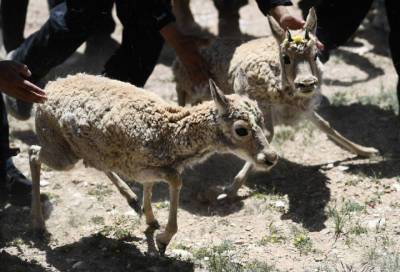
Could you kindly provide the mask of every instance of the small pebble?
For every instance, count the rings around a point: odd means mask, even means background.
[[[40,183],[40,187],[47,187],[49,184],[49,182],[45,180],[41,180]]]
[[[193,258],[193,254],[191,252],[181,249],[173,249],[171,252],[172,255],[176,257],[179,257],[184,260],[188,260]]]
[[[349,169],[349,167],[347,166],[343,166],[341,165],[336,168],[340,171],[345,171]]]
[[[392,186],[392,187],[395,191],[400,192],[400,184],[398,183],[394,183]]]
[[[332,169],[334,166],[334,164],[332,163],[330,163],[326,165],[325,168],[328,169]]]
[[[284,208],[285,206],[285,202],[281,200],[279,200],[275,202],[275,206],[278,208]]]
[[[246,231],[250,231],[254,228],[250,226],[246,226],[245,229]]]
[[[374,230],[378,231],[382,229],[384,229],[386,222],[385,218],[375,218],[377,219],[373,219],[366,222],[366,227],[370,230]]]

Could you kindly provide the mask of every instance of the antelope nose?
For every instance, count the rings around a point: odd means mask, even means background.
[[[318,82],[318,79],[314,76],[309,76],[305,77],[298,77],[296,78],[294,83],[296,88],[302,88],[300,89],[307,88],[312,87],[312,88],[316,86]]]
[[[276,164],[278,160],[279,157],[277,153],[275,152],[269,152],[267,153],[260,153],[257,157],[257,161],[261,164],[263,164],[268,166],[272,166]]]

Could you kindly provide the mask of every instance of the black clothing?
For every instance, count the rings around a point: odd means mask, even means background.
[[[67,0],[63,1],[57,0],[49,0],[51,8],[50,16],[46,23],[36,32],[27,38],[13,53],[13,60],[26,64],[32,72],[32,81],[36,82],[43,77],[54,67],[62,63],[91,35],[104,28],[100,23],[109,19],[111,7],[115,2],[117,10],[117,15],[124,27],[121,44],[105,65],[104,75],[113,78],[132,83],[137,86],[143,86],[153,70],[156,64],[164,42],[159,30],[175,20],[172,14],[170,1],[166,0]],[[7,157],[8,151],[8,127],[4,105],[1,99],[0,108],[0,156]],[[290,0],[257,0],[260,9],[265,15],[270,8],[280,5],[291,5]],[[14,3],[20,2],[15,0],[8,0]]]
[[[25,64],[30,68],[34,80],[42,78],[55,66],[63,62],[92,34],[98,31],[98,22],[103,20],[110,5],[114,4],[114,0],[67,0],[51,10],[50,17],[40,30],[33,34],[15,51],[13,59]],[[159,29],[174,20],[168,3],[158,0],[148,1],[116,0],[117,15],[124,26],[122,42],[120,47],[105,65],[105,75],[121,80],[127,81],[138,86],[143,86],[155,65],[163,44]]]
[[[319,39],[325,46],[325,50],[328,51],[342,45],[352,36],[366,16],[371,7],[373,0],[354,1],[334,0],[319,0],[316,9],[318,20],[317,35]],[[391,51],[393,63],[398,75],[400,75],[400,0],[385,0],[386,11],[390,28],[389,39],[389,46]],[[398,98],[400,103],[400,81],[397,88]]]
[[[2,171],[3,172],[4,172],[5,162],[6,159],[10,157],[9,138],[9,128],[7,120],[7,114],[5,106],[3,99],[3,96],[0,92],[0,176]]]
[[[3,38],[4,45],[6,52],[10,52],[12,50],[16,48],[23,42],[24,38],[23,36],[24,32],[26,18],[27,8],[29,0],[2,0],[0,8],[1,23]]]
[[[287,6],[292,5],[292,2],[289,0],[256,0],[258,6],[261,12],[265,15],[266,15],[269,13],[270,9],[275,7],[278,6]]]

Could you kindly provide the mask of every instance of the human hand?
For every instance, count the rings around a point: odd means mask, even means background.
[[[300,17],[292,15],[285,6],[276,6],[271,10],[271,14],[285,31],[286,29],[295,30],[301,29],[305,26],[305,21]],[[317,47],[320,51],[324,49],[324,45],[317,38]]]
[[[37,103],[41,103],[45,102],[47,98],[45,93],[43,90],[27,80],[26,78],[31,76],[31,73],[26,65],[21,64],[13,61],[0,61],[0,90],[8,95],[27,102]]]
[[[278,21],[282,28],[285,29],[297,30],[303,28],[305,22],[302,18],[294,16],[288,13],[284,14],[283,14]]]
[[[160,32],[169,45],[174,48],[177,55],[179,59],[183,64],[194,87],[204,85],[204,84],[208,85],[209,73],[209,69],[207,64],[199,52],[197,43],[196,38],[182,34],[177,28],[174,24],[170,24],[162,28]]]

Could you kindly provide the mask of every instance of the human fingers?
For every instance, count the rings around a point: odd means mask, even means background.
[[[303,19],[295,17],[291,15],[286,15],[281,18],[281,22],[280,23],[282,28],[285,29],[297,30],[303,28],[305,23],[305,22]]]
[[[27,80],[25,79],[24,79],[21,86],[28,91],[33,92],[44,97],[46,97],[46,94],[44,90]]]
[[[13,61],[12,64],[13,69],[17,72],[22,76],[26,78],[26,77],[30,77],[32,75],[31,72],[27,66],[28,65],[23,64]]]
[[[41,103],[45,102],[45,98],[41,95],[37,94],[36,93],[27,91],[26,89],[20,86],[13,89],[12,96],[18,99],[26,102],[37,103]]]

